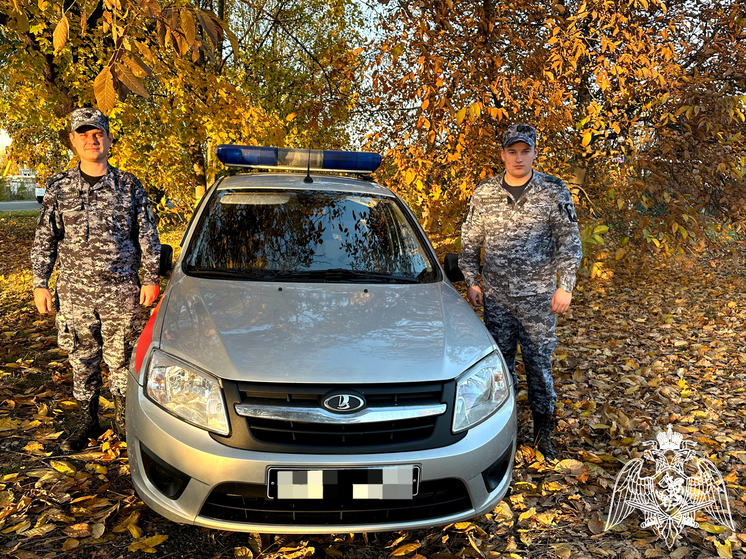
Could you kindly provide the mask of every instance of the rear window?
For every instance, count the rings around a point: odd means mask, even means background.
[[[227,190],[218,192],[210,202],[192,237],[185,260],[186,272],[195,275],[263,280],[320,281],[426,282],[438,279],[437,269],[424,245],[396,199],[369,195],[309,190]]]

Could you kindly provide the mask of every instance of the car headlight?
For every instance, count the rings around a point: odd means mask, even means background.
[[[228,423],[221,389],[217,379],[159,350],[154,350],[148,367],[146,383],[146,393],[149,398],[168,412],[195,426],[224,435],[229,434]]]
[[[510,386],[508,379],[507,369],[500,353],[495,351],[476,364],[459,379],[457,384],[453,423],[453,432],[456,433],[470,428],[485,420],[498,410],[507,399],[510,393]]]

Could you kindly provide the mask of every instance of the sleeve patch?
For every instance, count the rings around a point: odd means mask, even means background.
[[[570,223],[577,223],[578,221],[574,206],[572,203],[567,202],[560,204],[560,208],[567,217]]]

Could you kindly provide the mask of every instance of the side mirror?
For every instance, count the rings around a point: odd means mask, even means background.
[[[171,271],[173,264],[173,249],[170,245],[166,244],[161,244],[160,251],[159,275],[165,276]]]
[[[458,259],[459,255],[452,253],[447,253],[444,259],[444,269],[446,276],[451,282],[464,281],[464,277],[458,265]]]

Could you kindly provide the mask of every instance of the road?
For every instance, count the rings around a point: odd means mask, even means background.
[[[13,211],[34,210],[38,210],[42,206],[35,201],[11,201],[9,202],[0,202],[0,212],[5,211]]]

